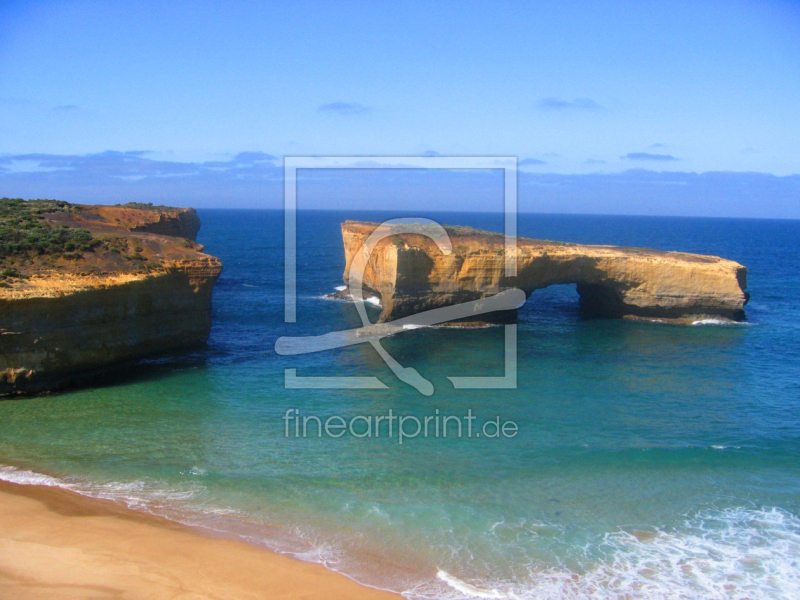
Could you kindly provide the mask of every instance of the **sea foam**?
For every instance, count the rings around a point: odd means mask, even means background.
[[[701,513],[686,522],[680,531],[660,531],[652,535],[639,537],[623,531],[607,534],[600,545],[609,552],[610,560],[598,562],[580,573],[563,569],[531,566],[530,575],[524,581],[460,578],[440,569],[435,579],[405,592],[406,597],[417,599],[467,600],[473,598],[499,598],[513,600],[575,600],[596,599],[660,600],[689,598],[790,600],[800,597],[800,518],[777,508],[753,509],[741,507]]]
[[[692,326],[729,326],[748,325],[749,323],[742,322],[738,322],[722,319],[712,319],[703,319],[692,322]]]
[[[0,480],[21,485],[39,485],[51,487],[66,487],[66,485],[59,479],[46,475],[23,469],[7,466],[0,466]]]
[[[231,514],[235,512],[224,508],[214,507],[197,503],[193,510],[188,510],[187,501],[197,501],[203,494],[204,488],[195,484],[186,484],[179,487],[169,486],[164,482],[149,478],[125,482],[113,481],[96,481],[80,477],[60,478],[10,466],[0,465],[0,480],[22,485],[38,485],[62,488],[88,497],[116,501],[122,503],[131,509],[147,512],[189,524],[191,520],[186,518],[207,515]],[[190,472],[194,475],[201,474],[197,467],[193,467]]]
[[[444,582],[450,587],[462,593],[471,598],[504,598],[505,596],[496,590],[484,590],[472,585],[457,578],[442,570],[438,570],[437,574],[437,578]]]

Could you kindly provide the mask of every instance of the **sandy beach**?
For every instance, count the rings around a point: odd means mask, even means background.
[[[317,564],[306,563],[236,541],[207,537],[188,527],[157,517],[132,511],[114,502],[83,497],[67,490],[41,486],[27,486],[0,482],[0,598],[20,600],[137,599],[227,600],[250,599],[341,599],[388,600],[400,596],[362,586]]]

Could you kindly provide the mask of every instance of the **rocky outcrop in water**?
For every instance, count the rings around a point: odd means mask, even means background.
[[[381,323],[427,310],[488,297],[510,288],[521,288],[528,297],[536,290],[555,284],[576,284],[582,307],[587,313],[596,316],[670,320],[681,322],[710,318],[738,320],[743,319],[748,296],[746,292],[746,267],[720,257],[636,248],[584,245],[518,238],[516,251],[517,277],[505,277],[506,258],[503,235],[464,227],[445,227],[452,244],[452,252],[447,256],[425,235],[403,233],[391,236],[378,243],[368,260],[363,281],[366,290],[380,296],[382,308]],[[347,221],[341,225],[346,262],[344,277],[346,284],[352,260],[364,242],[379,226],[374,223]],[[515,317],[515,310],[480,317],[482,321],[507,322]]]
[[[223,268],[219,260],[202,252],[204,247],[194,242],[200,223],[195,210],[143,205],[100,206],[60,204],[61,209],[36,216],[54,232],[63,227],[88,231],[92,239],[76,251],[48,253],[48,248],[2,256],[3,277],[0,287],[0,394],[35,393],[92,381],[96,377],[135,360],[204,344],[209,337],[211,322],[211,291]]]

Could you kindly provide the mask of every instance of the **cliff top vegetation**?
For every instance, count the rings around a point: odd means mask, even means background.
[[[44,217],[45,213],[62,212],[69,212],[71,208],[69,203],[62,201],[45,199],[25,200],[18,198],[0,198],[0,261],[5,261],[11,258],[33,255],[61,255],[67,258],[86,251],[90,251],[100,242],[87,230],[55,225],[48,222]]]

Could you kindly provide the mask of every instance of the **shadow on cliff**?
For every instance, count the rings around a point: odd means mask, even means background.
[[[592,257],[580,257],[571,261],[559,261],[545,255],[532,261],[522,269],[517,277],[509,280],[509,284],[515,284],[525,291],[529,301],[535,292],[553,286],[574,285],[578,296],[578,315],[583,318],[617,318],[634,310],[623,302],[624,293],[633,287],[630,283],[611,280],[607,278],[605,270],[601,268],[599,259]]]
[[[11,390],[0,389],[0,401],[58,395],[88,389],[93,389],[158,380],[172,375],[180,370],[206,367],[213,351],[210,346],[205,345],[185,350],[178,350],[143,359],[124,361],[110,366],[78,373],[63,378],[56,387],[47,389]]]

